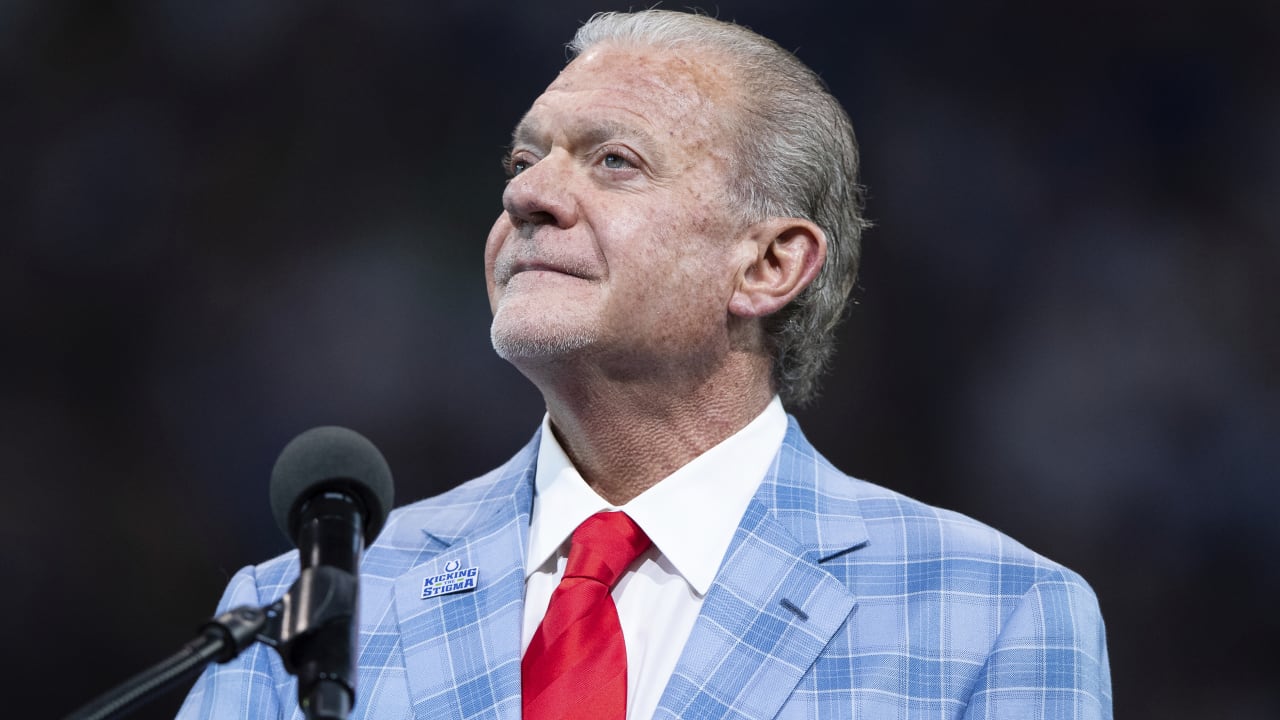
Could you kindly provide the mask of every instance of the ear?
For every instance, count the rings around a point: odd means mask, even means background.
[[[799,218],[768,218],[751,227],[750,238],[756,250],[755,260],[745,267],[729,303],[729,310],[732,315],[747,318],[764,317],[781,309],[809,285],[818,274],[825,261],[827,248],[825,233],[815,223]]]

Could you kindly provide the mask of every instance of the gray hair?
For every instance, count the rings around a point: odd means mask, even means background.
[[[773,361],[772,371],[775,388],[788,405],[804,405],[817,395],[819,377],[826,368],[835,347],[834,331],[841,319],[857,274],[861,233],[870,225],[863,217],[863,189],[856,180],[859,162],[855,136],[849,117],[818,76],[791,53],[745,27],[697,14],[649,9],[634,13],[597,13],[580,28],[568,46],[573,57],[600,43],[707,51],[727,57],[739,86],[739,130],[735,137],[737,163],[743,170],[729,183],[730,196],[751,223],[770,217],[801,217],[814,223],[824,231],[828,245],[826,262],[813,282],[783,309],[764,319],[764,330]]]

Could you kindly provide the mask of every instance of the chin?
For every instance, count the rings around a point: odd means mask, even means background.
[[[513,363],[522,359],[552,359],[574,354],[591,346],[595,339],[594,334],[583,329],[552,322],[545,317],[529,322],[515,323],[498,313],[491,327],[491,342],[499,357]]]

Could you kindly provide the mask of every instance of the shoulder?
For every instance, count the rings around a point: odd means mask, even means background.
[[[998,529],[964,514],[931,505],[863,480],[848,477],[868,532],[868,545],[859,552],[861,563],[892,564],[901,568],[905,578],[907,592],[944,589],[948,592],[978,596],[1008,598],[1020,597],[1035,588],[1054,588],[1092,598],[1094,591],[1078,573],[1032,549]]]
[[[868,531],[869,543],[864,552],[867,558],[882,562],[903,562],[925,566],[941,562],[950,563],[950,569],[968,572],[999,572],[1001,584],[1008,588],[1057,577],[1076,576],[1073,572],[990,525],[958,512],[934,506],[873,483],[845,476],[858,500],[858,507]]]
[[[823,652],[824,673],[838,677],[852,662],[854,677],[867,677],[880,698],[905,698],[907,703],[925,702],[913,680],[902,676],[902,649],[909,649],[908,676],[945,677],[956,702],[966,704],[966,718],[1041,717],[1110,718],[1111,685],[1103,620],[1095,592],[1079,574],[977,519],[929,504],[840,471],[812,447],[794,425],[779,455],[777,477],[771,489],[775,514],[791,527],[816,527],[818,537],[844,536],[843,553],[828,547],[818,559],[819,566],[847,588],[858,604],[844,627]],[[795,519],[812,512],[812,522]]]
[[[991,628],[1007,638],[1021,624],[1032,621],[1037,627],[1024,627],[1022,636],[1041,648],[1053,641],[1102,647],[1103,625],[1096,592],[1079,573],[1035,551],[1001,531],[966,515],[936,507],[865,481],[850,479],[855,484],[870,540],[854,561],[864,566],[894,567],[894,591],[944,604],[953,618],[965,614],[992,623]],[[873,593],[887,589],[881,584]]]
[[[958,593],[972,592],[988,596],[1021,596],[1037,585],[1060,588],[1092,598],[1094,592],[1079,574],[1033,550],[998,529],[967,515],[929,504],[880,485],[848,475],[836,467],[809,444],[793,421],[793,432],[789,432],[780,455],[780,464],[790,464],[793,477],[801,468],[816,497],[815,511],[828,513],[827,521],[832,525],[859,524],[864,528],[864,540],[853,551],[834,559],[830,565],[881,569],[879,577],[890,578],[907,592],[944,587]]]

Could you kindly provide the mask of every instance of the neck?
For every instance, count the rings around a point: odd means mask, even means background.
[[[735,433],[760,414],[773,398],[768,362],[753,354],[736,355],[709,376],[694,380],[673,378],[612,380],[587,373],[566,373],[575,379],[567,383],[539,382],[557,439],[589,486],[612,504],[622,505]]]

